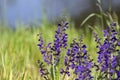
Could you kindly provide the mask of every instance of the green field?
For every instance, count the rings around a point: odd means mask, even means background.
[[[0,80],[42,80],[42,78],[40,78],[39,66],[37,62],[38,60],[42,60],[43,62],[43,57],[40,53],[39,47],[36,45],[39,43],[38,38],[39,40],[39,36],[37,36],[37,34],[42,33],[42,37],[43,36],[46,43],[46,44],[49,42],[53,42],[54,40],[55,31],[57,30],[57,25],[55,24],[49,24],[49,22],[48,21],[44,21],[41,25],[42,26],[34,26],[30,27],[26,25],[22,25],[18,24],[16,29],[13,29],[8,26],[2,25],[0,25]],[[82,29],[81,30],[81,26],[79,29],[75,29],[74,22],[68,21],[69,23],[69,29],[67,30],[68,36],[68,43],[70,43],[74,38],[78,38],[77,39],[82,35],[84,35],[83,41],[87,46],[89,48],[87,48],[91,57],[95,61],[97,60],[97,56],[96,51],[97,53],[96,45],[97,45],[94,38],[93,32],[97,32],[101,38],[102,36],[103,38],[103,31],[100,23],[96,21],[94,25],[94,26],[89,25],[83,26],[86,28]],[[61,61],[65,60],[64,59],[64,56],[66,53],[67,52],[63,51]],[[57,76],[59,80],[61,80],[62,77],[59,73]],[[119,30],[119,25],[117,25],[117,29]],[[64,66],[62,63],[59,67]],[[110,22],[106,23],[109,24],[110,24]],[[93,75],[95,74],[94,72]],[[117,20],[116,22],[118,22]],[[105,25],[104,27],[106,27]],[[67,78],[65,79],[67,80]],[[106,20],[107,22],[107,19]]]
[[[38,60],[40,60],[44,61],[39,49],[40,48],[36,45],[39,43],[38,38],[39,40],[39,36],[37,36],[37,34],[42,33],[42,35],[44,38],[46,44],[49,42],[53,42],[54,40],[55,32],[57,29],[57,25],[55,24],[51,24],[47,21],[46,20],[39,26],[34,25],[31,27],[28,25],[17,24],[17,28],[15,29],[10,28],[9,26],[0,24],[0,80],[44,80],[44,79],[40,77],[40,74]],[[103,28],[108,28],[108,24],[109,26],[111,22],[116,22],[117,24],[117,29],[120,33],[120,28],[117,14],[114,12],[112,13],[108,11],[109,12],[105,12],[102,10],[101,3],[98,4],[99,13],[92,13],[83,21],[81,25],[85,25],[84,28],[85,26],[84,30],[81,26],[79,29],[75,29],[75,27],[74,22],[68,20],[69,24],[69,29],[67,30],[68,36],[68,44],[71,43],[74,38],[80,38],[82,34],[84,36],[83,39],[83,40],[86,45],[91,58],[96,62],[97,58],[97,54],[96,54],[98,50],[96,48],[97,44],[95,41],[93,32],[97,32],[99,35],[99,36],[103,38]],[[93,17],[95,17],[94,24],[95,25],[90,25],[86,23]],[[57,74],[57,78],[58,80],[62,80],[63,75]],[[63,51],[61,61],[62,62],[66,53],[66,51]],[[62,63],[57,67],[59,68],[64,67],[64,64]],[[70,78],[66,77],[65,80],[73,80],[72,78],[68,79]],[[97,76],[94,70],[92,74],[95,76]],[[102,0],[97,0],[98,2]],[[49,68],[48,66],[47,68]],[[72,75],[71,77],[73,77]]]
[[[46,44],[51,41],[53,42],[55,31],[57,29],[57,25],[44,24],[38,27],[34,26],[33,28],[28,27],[24,25],[21,25],[20,28],[16,28],[16,30],[14,30],[8,27],[1,25],[0,30],[0,80],[41,80],[39,71],[39,67],[37,63],[37,60],[41,60],[43,59],[40,53],[39,49],[37,45],[40,42],[38,41],[39,37],[38,38],[37,34],[42,33],[44,38],[46,42]],[[88,27],[86,31],[80,30],[82,29],[77,30],[74,28],[74,24],[69,23],[70,28],[67,31],[69,38],[69,43],[75,38],[76,38],[80,37],[83,33],[85,34],[84,37],[84,42],[88,45],[88,49],[91,53],[93,59],[94,58],[95,60],[96,56],[95,55],[96,51],[94,48],[96,47],[96,43],[94,41],[93,35],[90,34],[90,30]],[[64,52],[63,54],[65,54]]]

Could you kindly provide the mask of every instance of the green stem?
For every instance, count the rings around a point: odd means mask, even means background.
[[[64,80],[64,78],[65,80],[66,72],[63,76],[62,80]]]
[[[54,61],[54,57],[52,60],[51,72],[51,74],[52,80],[55,80],[55,70]]]
[[[51,74],[52,80],[55,80],[55,74],[54,65],[52,63],[51,68]]]

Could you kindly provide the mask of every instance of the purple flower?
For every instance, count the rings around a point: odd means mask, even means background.
[[[118,41],[118,46],[120,46],[120,41]]]
[[[114,21],[112,24],[113,27],[116,27],[117,25],[116,21],[115,23]]]
[[[44,62],[46,62],[48,66],[51,65],[52,66],[51,69],[54,69],[55,72],[57,72],[56,69],[57,71],[56,67],[58,64],[60,60],[61,53],[62,51],[60,50],[68,48],[67,47],[67,42],[68,36],[66,32],[66,31],[68,27],[68,23],[67,22],[63,22],[65,23],[58,24],[58,28],[55,35],[54,43],[53,44],[51,43],[47,43],[49,44],[45,45],[44,40],[41,34],[39,35],[40,37],[39,41],[41,42],[38,44],[40,51],[43,56]],[[44,75],[46,74],[46,70],[45,72],[46,68],[45,70],[42,65],[44,63],[40,64],[40,70],[41,76],[46,77]],[[69,71],[66,71],[65,70],[66,75],[67,73],[69,77],[70,74]],[[67,59],[65,63],[66,63],[67,66]],[[68,70],[68,68],[66,69]]]
[[[98,67],[100,68],[96,69],[101,71],[101,73],[105,76],[102,76],[102,78],[112,80],[116,78],[112,77],[117,73],[118,70],[117,69],[118,66],[117,59],[118,61],[117,56],[115,53],[120,50],[116,50],[117,48],[118,45],[119,47],[119,42],[117,41],[119,41],[117,37],[117,33],[115,29],[115,25],[113,24],[108,30],[104,30],[104,34],[105,40],[104,38],[104,43],[100,42],[99,41],[98,49],[99,47],[98,56],[98,64],[99,62]],[[96,38],[95,36],[96,40],[97,42],[99,38],[98,37]]]
[[[119,80],[120,78],[120,70],[118,71],[117,72],[117,79]]]
[[[38,62],[40,69],[40,73],[41,77],[43,77],[48,80],[49,79],[48,75],[49,75],[48,69],[44,67],[46,66],[44,65],[42,61],[41,63],[39,59]]]
[[[67,43],[68,35],[66,33],[66,29],[68,28],[68,24],[66,21],[65,23],[59,24],[58,23],[58,28],[55,35],[54,46],[52,48],[53,52],[55,52],[54,55],[55,65],[57,65],[58,64],[60,59],[59,60],[61,53],[61,49],[63,48],[67,48]]]
[[[64,73],[68,75],[69,77],[70,75],[69,69],[65,71],[63,68],[62,68],[60,72],[61,74],[65,74]]]
[[[38,45],[40,50],[42,50],[44,47],[44,41],[42,36],[41,35],[42,34],[38,34],[40,35],[40,39],[39,38],[40,43]]]
[[[109,35],[108,30],[104,30],[104,35],[105,37]]]
[[[64,70],[63,73],[66,74],[65,72],[67,71],[68,73],[69,71],[67,68],[73,69],[74,70],[74,74],[78,75],[77,76],[76,80],[78,79],[79,80],[92,80],[93,78],[93,76],[91,74],[91,70],[93,66],[93,63],[91,59],[90,59],[86,49],[87,49],[87,46],[85,45],[81,42],[82,40],[79,41],[73,40],[73,43],[71,43],[71,49],[68,49],[68,50],[65,57],[64,63],[66,67],[66,68],[62,70]]]

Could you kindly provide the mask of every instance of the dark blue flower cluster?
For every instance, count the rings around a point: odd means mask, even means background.
[[[98,45],[96,46],[99,51],[97,52],[98,56],[98,58],[97,63],[93,62],[93,59],[91,59],[89,54],[87,50],[87,46],[83,43],[83,39],[82,36],[79,40],[75,39],[74,39],[72,43],[70,43],[70,47],[69,48],[67,43],[68,41],[68,34],[66,34],[66,29],[68,29],[68,22],[63,22],[60,24],[58,24],[58,28],[55,35],[54,43],[47,43],[49,44],[45,45],[43,37],[39,33],[40,37],[39,41],[41,42],[38,45],[42,55],[43,55],[44,59],[44,62],[48,64],[44,65],[43,62],[39,62],[41,76],[45,78],[45,80],[50,80],[48,79],[56,80],[55,76],[56,76],[57,71],[60,72],[57,69],[57,67],[61,59],[60,58],[62,51],[63,50],[67,50],[64,60],[64,67],[61,68],[61,71],[60,71],[63,76],[63,79],[61,80],[65,80],[66,76],[71,76],[75,75],[76,76],[72,79],[79,80],[94,80],[95,78],[96,77],[92,75],[92,70],[96,68],[97,67],[96,71],[98,72],[97,80],[119,80],[120,78],[120,38],[119,34],[116,29],[116,23],[111,24],[108,29],[104,30],[104,39],[100,38],[95,32],[95,43],[96,41]],[[49,70],[46,68],[45,67],[46,65],[51,66],[50,70]],[[52,78],[48,77],[51,76]]]
[[[64,63],[66,67],[64,70],[62,67],[61,71],[62,75],[63,73],[65,78],[66,73],[69,77],[70,75],[70,70],[69,72],[70,69],[74,70],[74,73],[71,73],[77,75],[77,76],[76,80],[92,80],[93,78],[93,76],[91,74],[91,70],[93,67],[93,63],[89,56],[87,49],[86,51],[87,46],[82,43],[82,39],[78,40],[80,41],[73,40],[73,43],[71,43],[71,49],[68,49],[68,51],[65,57]]]
[[[55,38],[53,47],[51,49],[53,53],[54,57],[54,61],[55,65],[57,65],[60,59],[60,55],[62,48],[67,48],[67,46],[68,34],[66,34],[66,29],[68,29],[68,23],[67,22],[63,22],[60,24],[58,24],[58,28],[55,35]]]
[[[39,34],[40,36],[40,40],[39,38],[40,43],[38,45],[41,52],[44,57],[44,61],[48,63],[49,64],[53,63],[52,62],[52,55],[50,50],[51,46],[51,42],[50,44],[49,42],[47,46],[45,46],[43,36],[42,38],[41,34]]]
[[[100,44],[96,47],[99,49],[98,54],[99,54],[98,57],[98,65],[99,69],[97,69],[101,71],[101,75],[98,76],[101,77],[103,79],[108,80],[112,80],[116,79],[116,80],[120,79],[119,73],[120,71],[120,64],[119,66],[117,60],[120,60],[118,59],[117,58],[119,50],[119,48],[118,48],[120,45],[119,46],[119,41],[118,34],[115,29],[116,27],[114,22],[113,25],[112,23],[108,30],[104,30],[104,36],[105,38],[103,44],[100,40],[102,39],[98,38],[98,36],[95,36],[97,43],[98,43]],[[114,76],[118,75],[117,76],[117,77]]]
[[[45,62],[49,65],[53,66],[50,68],[55,70],[52,70],[56,72],[55,69],[56,71],[56,66],[57,66],[60,60],[60,55],[62,54],[60,54],[62,49],[64,48],[65,50],[67,47],[67,43],[68,35],[66,34],[66,30],[68,27],[68,23],[67,22],[63,22],[60,24],[58,24],[58,28],[55,35],[55,39],[53,45],[51,44],[53,43],[48,43],[47,46],[45,45],[43,37],[42,38],[41,34],[39,34],[40,38],[39,40],[40,42],[38,45],[42,55],[43,55],[44,61]],[[45,71],[42,71],[44,69],[41,69],[43,67],[40,67],[41,70],[40,72],[44,73],[43,72]]]
[[[45,80],[49,80],[49,76],[48,75],[49,73],[47,68],[44,67],[46,66],[42,63],[44,62],[41,62],[39,59],[38,61],[40,69],[40,74],[42,78],[43,76]]]

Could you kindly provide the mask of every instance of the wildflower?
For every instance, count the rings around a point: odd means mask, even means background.
[[[41,77],[44,77],[45,79],[46,80],[50,80],[48,76],[49,73],[47,68],[46,70],[44,63],[43,65],[43,62],[39,62],[41,61],[39,59],[38,62],[40,69],[40,73]]]
[[[105,37],[109,35],[108,30],[104,30],[104,35]]]
[[[40,42],[38,45],[42,55],[43,55],[44,62],[48,63],[47,64],[47,65],[51,65],[51,70],[54,70],[50,73],[52,74],[53,72],[56,73],[56,67],[58,64],[60,60],[61,51],[62,49],[66,49],[67,47],[67,42],[68,36],[66,32],[66,31],[68,27],[68,23],[66,22],[62,22],[64,23],[58,24],[58,28],[55,35],[55,39],[53,45],[51,42],[46,45],[48,46],[45,45],[44,40],[41,34],[39,34],[40,38],[39,40]],[[41,76],[46,74],[42,65],[42,62],[40,65],[40,70]],[[70,74],[68,72],[65,73]]]
[[[99,49],[98,54],[99,54],[98,57],[98,61],[99,65],[97,66],[100,67],[96,70],[100,70],[103,75],[102,78],[110,80],[111,80],[115,79],[113,77],[116,73],[116,67],[118,66],[117,63],[117,57],[115,53],[117,52],[116,47],[117,47],[117,43],[119,47],[119,42],[116,41],[118,41],[117,37],[117,33],[115,29],[115,24],[112,25],[114,26],[111,26],[108,30],[104,30],[104,34],[105,40],[104,38],[104,43],[102,44],[103,43],[99,41],[99,45],[98,46],[100,47],[96,47]],[[96,41],[98,41],[98,39],[100,38],[96,37]]]
[[[62,48],[67,48],[67,43],[68,35],[66,34],[66,30],[68,27],[68,23],[67,22],[63,22],[65,23],[58,24],[58,28],[55,35],[54,46],[51,48],[54,53],[54,61],[56,62],[54,62],[56,66],[58,64],[60,59],[59,60],[61,51]]]
[[[66,67],[65,69],[62,69],[62,75],[64,72],[64,77],[66,74],[67,74],[69,76],[69,74],[66,73],[71,73],[70,72],[69,70],[72,69],[74,70],[74,74],[78,75],[77,76],[76,80],[92,80],[93,78],[93,76],[91,74],[91,70],[93,66],[93,63],[91,59],[90,59],[86,49],[88,47],[81,42],[83,40],[80,40],[80,42],[78,42],[75,40],[74,39],[72,44],[71,42],[71,49],[68,49],[68,50],[65,57],[64,63]]]
[[[43,55],[45,52],[43,49],[44,49],[44,40],[42,36],[41,35],[42,34],[38,34],[38,36],[40,36],[40,40],[39,38],[40,43],[38,45],[40,50]]]
[[[55,38],[53,44],[51,42],[46,45],[43,38],[40,33],[40,40],[39,38],[40,43],[38,45],[42,55],[43,55],[44,62],[47,63],[48,67],[49,65],[51,66],[50,70],[47,69],[45,65],[41,62],[39,61],[40,70],[41,76],[45,78],[45,80],[50,80],[49,75],[52,75],[52,79],[56,79],[55,77],[57,72],[57,68],[56,68],[59,63],[61,54],[63,49],[65,49],[67,50],[64,61],[65,68],[61,68],[61,70],[60,72],[63,76],[63,80],[64,80],[66,75],[69,76],[71,76],[71,72],[70,71],[72,70],[74,75],[76,75],[75,80],[93,80],[94,77],[91,75],[92,71],[91,70],[94,66],[97,68],[96,71],[100,70],[100,76],[99,74],[98,79],[113,80],[119,80],[120,78],[120,44],[120,40],[118,36],[118,32],[116,30],[116,23],[111,24],[111,25],[108,30],[104,30],[104,39],[102,43],[102,38],[98,38],[100,37],[95,33],[95,41],[96,41],[98,45],[95,47],[98,48],[98,53],[97,51],[98,57],[98,65],[97,63],[93,63],[93,60],[91,59],[87,50],[87,46],[83,43],[83,39],[81,37],[79,40],[75,39],[73,41],[70,45],[70,48],[68,48],[67,39],[68,41],[68,35],[66,32],[66,31],[68,28],[68,23],[66,22],[62,22],[64,23],[58,24],[58,28],[56,31]]]
[[[76,57],[75,64],[76,64],[75,69],[75,74],[79,75],[78,76],[78,80],[92,80],[93,78],[93,76],[91,74],[91,70],[93,66],[93,63],[91,59],[90,59],[86,49],[87,48],[86,45],[82,45],[82,48],[79,44],[79,50],[77,54],[76,53]]]

